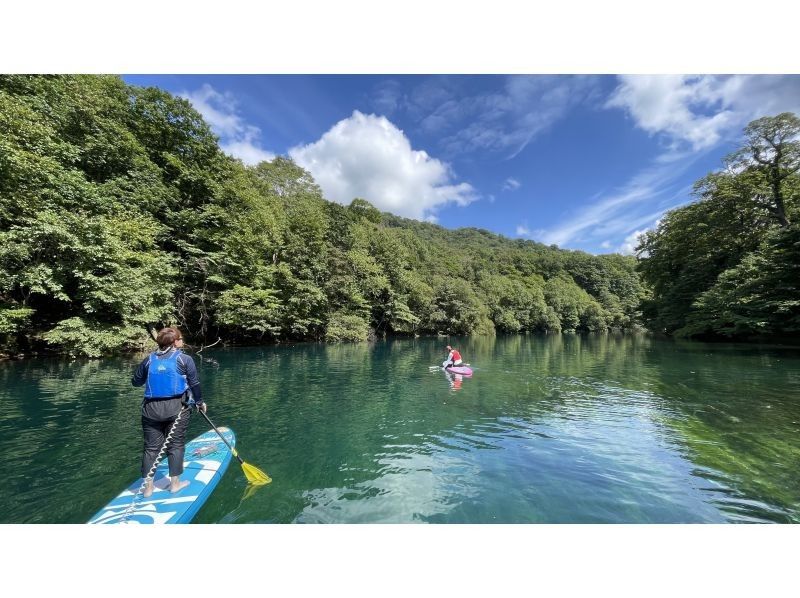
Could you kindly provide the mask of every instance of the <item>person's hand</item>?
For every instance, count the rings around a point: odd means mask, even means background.
[[[207,411],[207,404],[204,402],[197,407],[198,411],[202,412],[204,415]]]

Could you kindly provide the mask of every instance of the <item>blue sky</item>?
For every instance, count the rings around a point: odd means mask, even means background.
[[[743,127],[752,119],[785,111],[800,112],[800,75],[649,76],[570,75],[124,75],[130,84],[157,86],[191,101],[219,136],[222,149],[249,164],[286,154],[312,173],[327,199],[347,204],[355,197],[363,197],[382,210],[452,228],[468,226],[483,228],[513,238],[524,238],[593,253],[631,252],[640,233],[653,227],[666,210],[692,201],[691,186],[699,177],[722,167],[722,158],[740,143]]]

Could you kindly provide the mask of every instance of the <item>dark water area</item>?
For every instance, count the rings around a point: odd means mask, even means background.
[[[235,460],[195,519],[199,523],[617,523],[800,522],[800,349],[779,346],[682,342],[637,335],[603,334],[451,339],[475,373],[459,379],[428,367],[443,361],[445,340],[391,340],[368,344],[306,344],[262,348],[208,349],[195,358],[213,422],[233,428],[241,456],[274,478],[268,486],[250,488]],[[141,455],[140,392],[129,383],[140,356],[89,361],[46,359],[0,363],[0,450],[4,483],[0,487],[0,523],[83,523],[137,477]],[[209,428],[199,416],[193,416],[187,439]]]

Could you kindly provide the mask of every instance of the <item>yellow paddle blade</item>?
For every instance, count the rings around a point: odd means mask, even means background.
[[[241,465],[244,473],[249,483],[257,485],[262,485],[270,483],[272,480],[268,475],[253,465],[243,462]]]

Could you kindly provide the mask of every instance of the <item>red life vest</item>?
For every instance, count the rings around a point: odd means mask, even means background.
[[[460,354],[457,350],[454,349],[452,352],[453,354],[452,358],[454,363],[462,359],[461,355]]]

